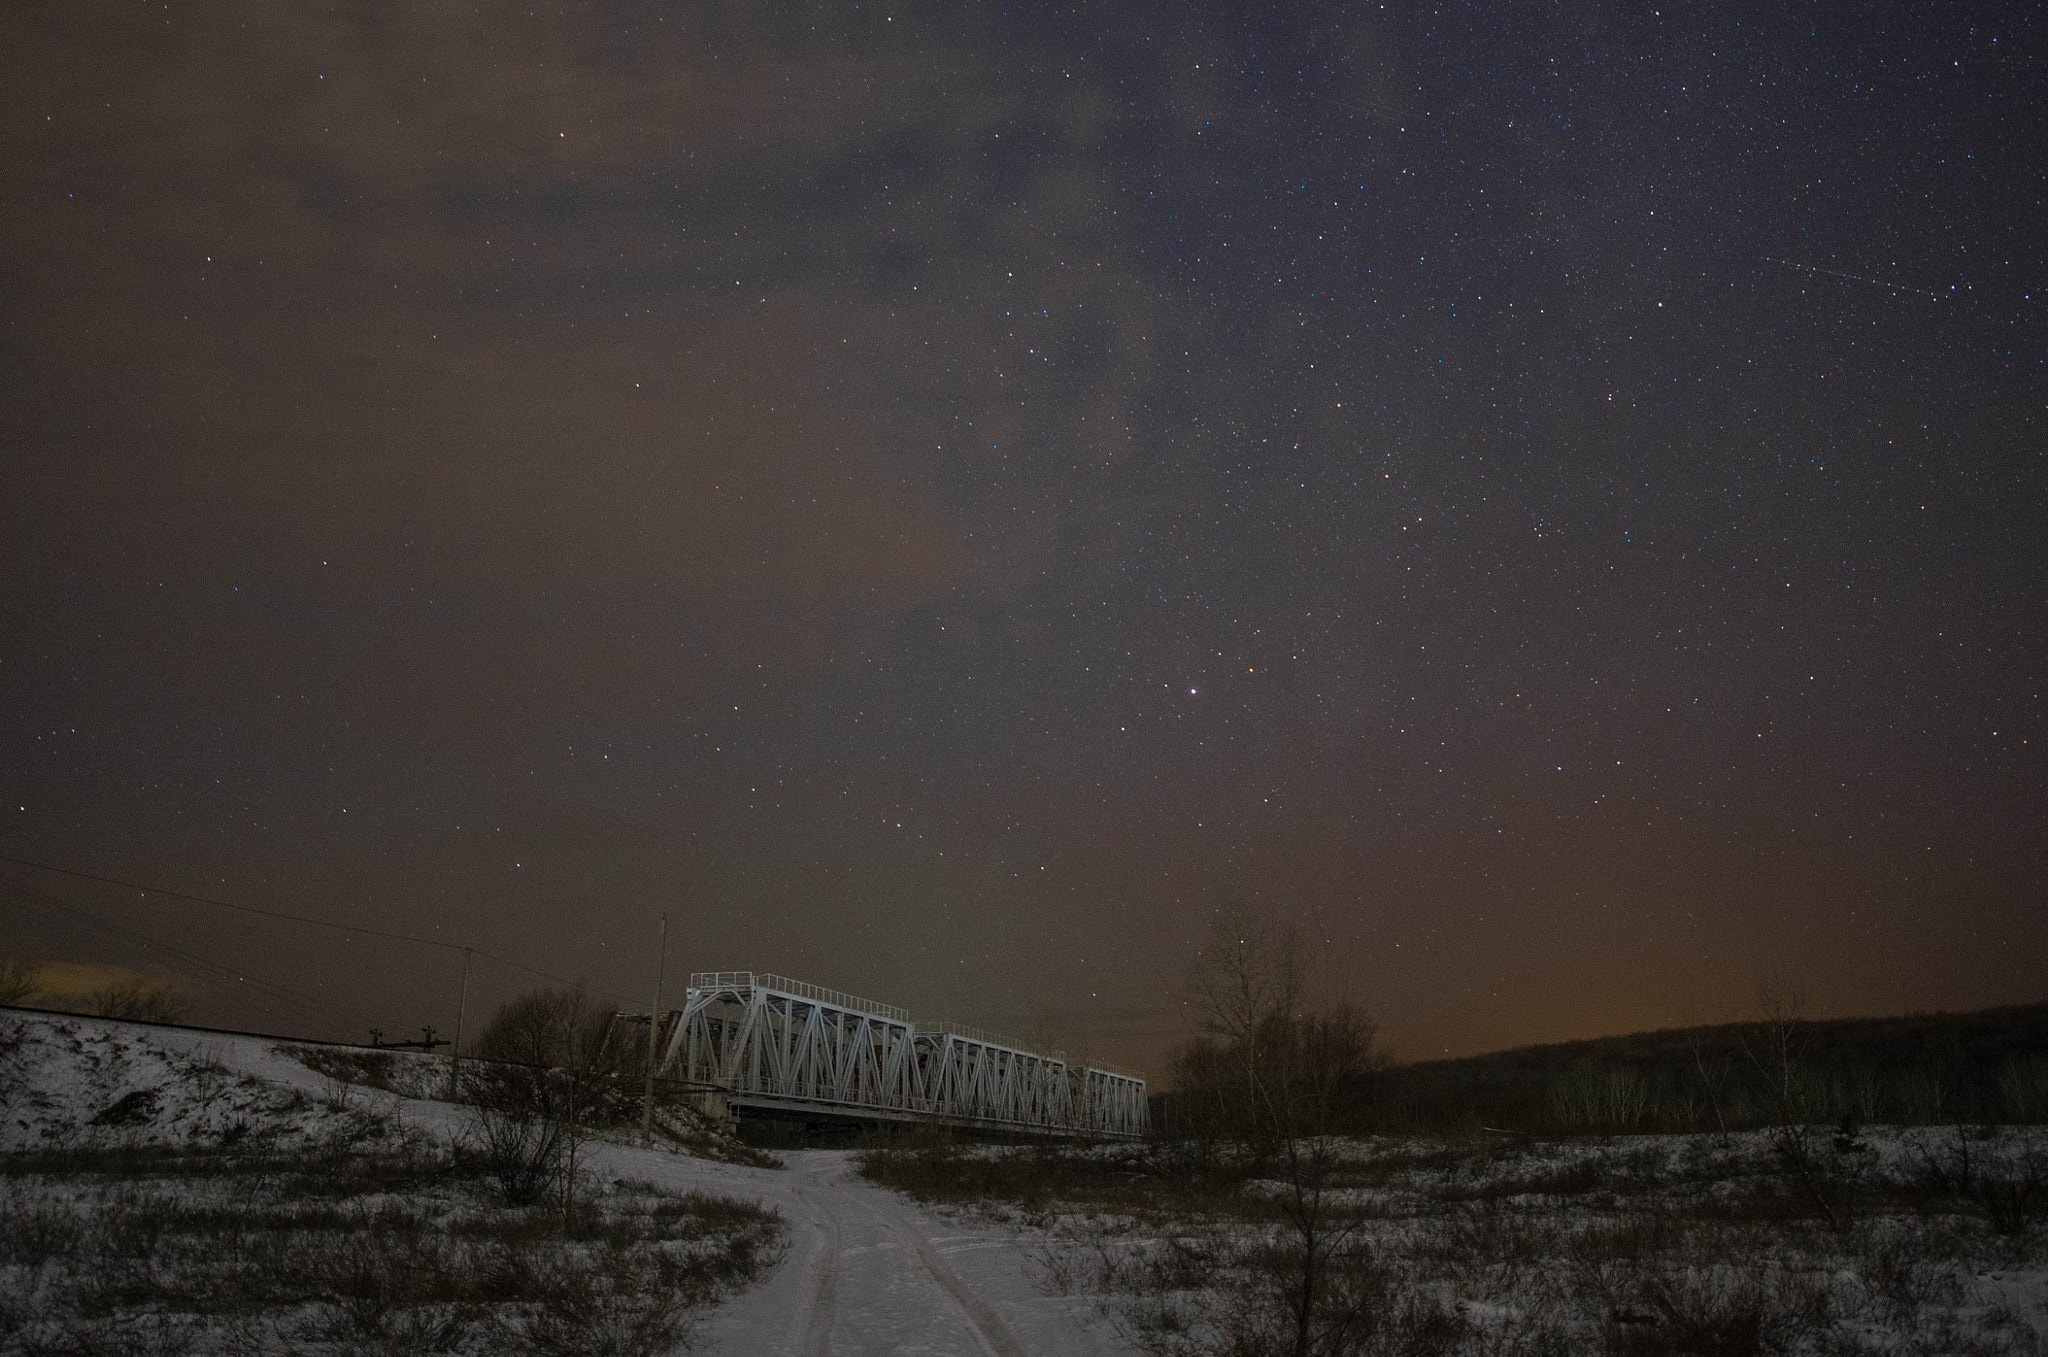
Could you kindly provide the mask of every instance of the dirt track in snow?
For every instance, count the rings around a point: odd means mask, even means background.
[[[856,1177],[846,1151],[787,1151],[783,1170],[728,1165],[624,1144],[596,1144],[584,1162],[591,1174],[760,1201],[779,1210],[790,1226],[788,1256],[761,1283],[704,1317],[689,1350],[731,1357],[854,1357],[985,1355],[1002,1357],[1119,1357],[1129,1351],[1082,1299],[1046,1295],[1038,1285],[1030,1235],[932,1212]],[[29,1020],[55,1038],[33,1072],[35,1106],[5,1139],[17,1146],[38,1143],[37,1124],[81,1127],[109,1103],[138,1089],[160,1090],[152,1125],[124,1128],[123,1137],[184,1140],[222,1113],[217,1094],[194,1100],[187,1075],[195,1064],[240,1086],[239,1115],[274,1101],[241,1076],[307,1096],[298,1116],[318,1120],[322,1108],[342,1096],[368,1110],[393,1110],[408,1125],[459,1135],[465,1112],[455,1105],[342,1086],[291,1058],[274,1040],[88,1018],[37,1015]]]

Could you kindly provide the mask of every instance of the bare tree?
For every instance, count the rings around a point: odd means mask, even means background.
[[[25,1004],[40,994],[40,965],[34,962],[8,959],[0,961],[0,1005],[9,1006]]]
[[[1811,1034],[1810,1021],[1804,988],[1773,976],[1758,981],[1758,1021],[1752,1034],[1741,1034],[1742,1046],[1749,1064],[1761,1079],[1774,1122],[1781,1126],[1803,1123],[1810,1113],[1808,1080],[1801,1059]]]
[[[1802,1058],[1812,1033],[1804,989],[1772,977],[1758,982],[1759,1021],[1752,1034],[1739,1034],[1745,1057],[1762,1082],[1771,1125],[1770,1137],[1777,1155],[1831,1231],[1841,1232],[1849,1224],[1846,1204],[1838,1198],[1833,1177],[1820,1159],[1810,1120],[1813,1112],[1812,1077]]]
[[[1371,1270],[1371,1258],[1359,1241],[1360,1214],[1337,1205],[1330,1192],[1343,1164],[1342,1143],[1336,1136],[1341,1099],[1371,1067],[1374,1026],[1347,1003],[1313,1013],[1294,1015],[1272,1041],[1261,1091],[1277,1135],[1281,1190],[1274,1196],[1287,1243],[1275,1259],[1280,1296],[1291,1321],[1294,1357],[1345,1352],[1374,1318],[1369,1312],[1380,1288],[1358,1284]]]
[[[1706,1057],[1706,1029],[1701,1026],[1694,1026],[1688,1036],[1689,1051],[1699,1084],[1708,1102],[1720,1134],[1725,1137],[1728,1132],[1728,1124],[1722,1108],[1722,1091],[1728,1075],[1727,1067],[1718,1059],[1710,1065]]]
[[[1240,907],[1232,906],[1212,925],[1210,935],[1186,973],[1184,989],[1194,1025],[1201,1036],[1181,1051],[1175,1062],[1175,1085],[1194,1099],[1197,1122],[1226,1136],[1255,1143],[1276,1129],[1261,1109],[1269,1051],[1299,1006],[1303,989],[1303,969],[1298,934],[1292,926],[1273,930],[1251,919]]]
[[[533,1200],[558,1182],[562,1189],[565,1227],[573,1213],[578,1158],[582,1147],[598,1124],[624,1119],[632,1093],[623,1067],[630,1053],[609,1040],[610,1024],[580,988],[530,991],[503,1004],[478,1038],[474,1052],[481,1058],[466,1078],[468,1095],[477,1109],[479,1139],[490,1168],[509,1198]]]
[[[1292,1013],[1300,1002],[1303,986],[1303,967],[1298,930],[1290,924],[1276,930],[1254,921],[1241,907],[1233,905],[1213,924],[1208,939],[1187,972],[1186,989],[1198,1030],[1248,1054],[1256,1048],[1258,1033],[1277,1016]],[[1255,1058],[1249,1057],[1248,1069],[1255,1067]]]
[[[1278,1228],[1272,1239],[1238,1257],[1245,1288],[1212,1317],[1218,1343],[1225,1349],[1257,1331],[1261,1348],[1277,1344],[1299,1357],[1354,1351],[1374,1322],[1374,1264],[1359,1235],[1362,1220],[1331,1191],[1345,1159],[1337,1134],[1350,1100],[1374,1065],[1374,1025],[1347,1002],[1306,1006],[1301,947],[1294,929],[1262,929],[1235,911],[1221,919],[1188,975],[1186,990],[1199,1036],[1180,1052],[1173,1067],[1177,1089],[1205,1130],[1237,1141],[1265,1164],[1279,1187],[1270,1197]]]
[[[190,1007],[185,994],[174,985],[131,976],[105,984],[90,995],[88,1000],[95,1015],[119,1019],[167,1023],[177,1023]]]

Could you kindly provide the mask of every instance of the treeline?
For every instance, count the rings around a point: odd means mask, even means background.
[[[1967,1013],[1819,1021],[1781,1012],[1756,1021],[1523,1048],[1467,1058],[1353,1068],[1330,1097],[1330,1122],[1354,1133],[1459,1133],[1486,1128],[1530,1133],[1730,1131],[1788,1124],[2023,1124],[2048,1122],[2048,1002]],[[1165,1134],[1196,1129],[1212,1118],[1201,1101],[1214,1095],[1198,1080],[1154,1099],[1154,1125]]]
[[[0,959],[0,1006],[40,1007],[59,1012],[74,1012],[120,1019],[172,1023],[180,1022],[190,1008],[189,996],[173,983],[136,974],[119,975],[81,994],[47,986],[45,969],[41,963],[19,959]]]
[[[1527,1048],[1453,1061],[1426,1062],[1391,1068],[1357,1092],[1357,1112],[1377,1128],[1446,1130],[1480,1124],[1514,1130],[1733,1130],[1783,1123],[2036,1123],[2048,1120],[2048,1003],[1967,1013],[1824,1021],[1784,1018]]]

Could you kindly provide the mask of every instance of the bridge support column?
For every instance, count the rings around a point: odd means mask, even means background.
[[[701,1116],[715,1123],[722,1130],[736,1129],[737,1121],[731,1111],[724,1091],[719,1089],[703,1089],[690,1092],[687,1096],[689,1105]]]

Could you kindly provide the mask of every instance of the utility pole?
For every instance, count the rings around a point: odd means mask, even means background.
[[[466,1009],[467,994],[471,956],[471,949],[466,946],[463,950],[463,960],[458,1011],[451,1051],[451,1066],[449,1084],[449,1101],[454,1102],[460,1099],[459,1075],[461,1038]]]
[[[644,1140],[651,1141],[658,1041],[660,1033],[662,980],[665,961],[666,933],[666,914],[660,919],[657,953],[657,964],[648,1043],[646,1077],[642,1131]]]

